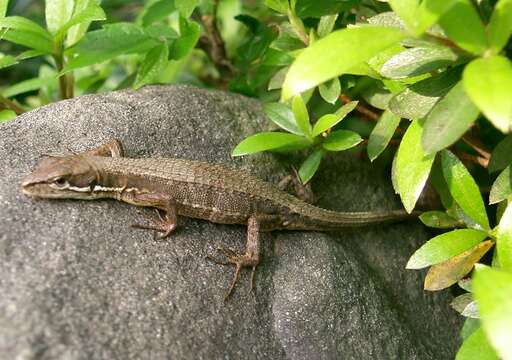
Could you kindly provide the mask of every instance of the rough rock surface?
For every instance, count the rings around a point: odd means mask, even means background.
[[[151,233],[127,226],[149,212],[113,201],[34,201],[19,193],[20,178],[31,170],[42,154],[85,150],[113,137],[123,140],[128,157],[171,156],[227,163],[248,169],[268,180],[277,182],[287,169],[269,154],[232,160],[229,155],[234,145],[246,136],[268,127],[258,102],[240,96],[183,86],[173,87],[154,86],[140,90],[85,96],[40,108],[0,126],[0,312],[0,353],[4,359],[241,359],[452,359],[458,345],[459,318],[449,307],[450,293],[423,293],[421,273],[404,269],[408,256],[429,236],[418,222],[413,222],[327,234],[311,232],[277,232],[263,235],[264,258],[258,270],[256,291],[250,292],[245,271],[230,301],[222,301],[233,270],[204,260],[220,243],[243,249],[245,233],[244,227],[218,225],[191,219],[179,219],[179,230],[169,241],[155,242]],[[370,167],[367,160],[350,154],[334,154],[324,165],[313,187],[322,206],[345,211],[399,208],[385,172]]]

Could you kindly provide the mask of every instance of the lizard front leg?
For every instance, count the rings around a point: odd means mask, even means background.
[[[218,249],[226,256],[227,261],[221,261],[207,255],[208,258],[216,263],[224,265],[235,265],[235,272],[225,297],[226,301],[232,293],[237,281],[238,281],[241,270],[244,267],[251,267],[251,289],[254,289],[254,279],[256,268],[260,261],[260,231],[265,228],[267,223],[274,223],[276,220],[274,216],[264,216],[260,217],[256,216],[252,216],[248,218],[247,227],[247,236],[245,252],[244,254],[239,254],[231,249],[222,247]]]
[[[156,238],[163,239],[169,236],[175,229],[177,225],[177,214],[175,201],[167,195],[159,193],[130,192],[126,191],[121,194],[121,200],[136,205],[148,207],[153,207],[157,210],[158,219],[152,220],[150,224],[146,225],[140,224],[132,224],[131,226],[135,228],[154,230],[155,234],[160,233]],[[159,211],[159,210],[163,210],[164,214],[163,217]]]
[[[90,150],[86,151],[80,154],[93,156],[112,157],[124,157],[124,152],[122,144],[119,140],[115,139],[110,140],[110,141]]]

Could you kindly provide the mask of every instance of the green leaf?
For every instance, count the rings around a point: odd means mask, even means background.
[[[460,331],[460,337],[464,340],[468,338],[471,335],[477,330],[480,328],[480,323],[479,319],[470,318],[466,318],[464,322],[464,324],[461,330]],[[466,279],[461,280],[462,281]]]
[[[442,97],[460,80],[461,68],[456,68],[444,72],[438,75],[420,81],[407,87],[407,88],[396,95],[389,101],[389,108],[395,115],[409,119],[416,119],[425,117],[438,101]]]
[[[455,217],[453,213],[453,209],[456,204],[455,204],[454,200],[449,191],[448,186],[444,178],[440,159],[437,160],[439,161],[435,161],[431,171],[430,180],[432,185],[435,189],[439,196],[443,206],[448,212],[450,216]]]
[[[494,149],[491,155],[491,158],[489,162],[488,169],[490,173],[496,172],[496,171],[504,169],[512,162],[512,134],[511,134],[502,139]]]
[[[461,314],[462,316],[472,318],[479,318],[479,316],[476,302],[473,298],[472,294],[466,293],[456,297],[450,304],[452,308]]]
[[[65,23],[69,21],[73,13],[74,1],[66,0],[45,0],[45,13],[47,28],[50,32],[50,33],[55,34]]]
[[[315,17],[317,18],[325,15],[336,14],[349,9],[353,6],[359,2],[356,0],[296,0],[295,10],[298,16],[302,18],[311,17]]]
[[[419,0],[389,0],[389,5],[393,10],[400,18],[406,25],[407,28],[411,31],[415,30],[416,17],[417,9],[419,5]]]
[[[288,8],[288,0],[264,0],[264,5],[282,14],[287,14]]]
[[[6,17],[5,16],[7,12],[8,4],[8,2],[10,0],[0,0],[0,18]]]
[[[495,204],[507,199],[512,199],[512,165],[509,165],[496,179],[491,188],[489,199],[489,204]]]
[[[480,58],[473,61],[465,68],[463,75],[463,82],[467,93],[473,101],[481,110],[495,127],[505,133],[512,132],[512,102],[510,97],[512,93],[512,63],[506,58],[502,56],[493,56],[485,58]]]
[[[368,19],[368,23],[374,26],[393,27],[397,28],[401,30],[405,30],[405,25],[404,23],[395,12],[391,11],[386,12],[382,12],[375,15],[369,18]]]
[[[106,18],[105,13],[101,7],[93,2],[88,5],[89,6],[82,10],[76,13],[64,24],[57,30],[55,34],[55,38],[58,38],[62,36],[72,27],[79,24],[85,23],[89,24],[93,21],[105,20]]]
[[[490,268],[480,268],[474,276],[473,283],[474,295],[478,303],[481,319],[482,326],[490,342],[501,358],[508,359],[512,359],[512,274]]]
[[[427,273],[424,284],[424,289],[430,291],[435,291],[444,289],[454,284],[471,271],[474,265],[494,244],[494,242],[490,240],[481,242],[472,248],[441,263],[432,266]]]
[[[100,7],[100,0],[74,0],[75,5],[73,14],[72,18],[76,17],[80,20],[81,19],[85,19],[75,24],[75,25],[68,29],[66,36],[66,46],[70,47],[78,42],[85,34],[88,29],[91,22],[97,20],[101,20],[99,12],[95,7]],[[85,20],[90,16],[87,14],[91,14],[91,20]]]
[[[377,124],[373,129],[370,135],[368,142],[367,150],[370,161],[374,161],[384,150],[393,136],[400,122],[400,118],[392,113],[388,109],[382,113],[382,114]]]
[[[285,78],[287,72],[289,68],[290,67],[283,67],[274,74],[270,80],[268,85],[267,90],[272,90],[279,89],[281,88]]]
[[[491,51],[495,54],[499,53],[506,44],[512,33],[512,0],[499,0],[496,4],[487,28],[488,37]]]
[[[193,11],[199,4],[199,0],[174,0],[175,7],[179,10],[180,14],[183,18],[189,18],[191,15]]]
[[[183,58],[190,53],[195,46],[200,36],[201,28],[199,24],[193,21],[188,21],[185,19],[180,17],[180,38],[175,41],[172,45],[170,51],[170,58],[178,60]]]
[[[509,202],[504,212],[501,217],[497,230],[496,239],[498,256],[500,264],[503,270],[512,271],[512,202]]]
[[[380,71],[381,75],[389,78],[396,79],[411,77],[431,72],[438,69],[446,67],[454,63],[459,56],[449,48],[438,46],[431,46],[429,47],[420,47],[410,48],[403,51],[392,57],[381,67]]]
[[[1,110],[0,113],[0,123],[6,122],[16,118],[17,114],[14,111],[10,110]]]
[[[271,43],[271,48],[281,51],[286,52],[290,52],[295,50],[304,48],[305,46],[304,42],[299,38],[290,23],[284,22],[279,25],[279,34],[277,38]]]
[[[148,36],[140,26],[130,23],[116,23],[111,25],[106,25],[100,30],[89,32],[84,36],[80,42],[65,52],[69,56],[69,60],[65,67],[64,71],[69,71],[78,68],[106,61],[120,55],[135,53],[144,53],[160,43]]]
[[[434,154],[426,154],[421,145],[421,138],[423,131],[423,122],[415,119],[409,126],[403,137],[395,157],[395,165],[392,171],[392,175],[395,192],[399,193],[403,204],[407,212],[412,212],[428,178],[435,156]]]
[[[290,108],[286,105],[282,103],[268,103],[264,105],[264,113],[268,116],[270,120],[283,129],[287,131],[300,136],[304,136],[303,132],[298,128],[294,115]]]
[[[140,16],[141,22],[144,27],[149,25],[153,23],[164,19],[170,15],[176,9],[175,5],[175,1],[167,0],[159,0],[148,3],[144,8]]]
[[[13,56],[0,54],[0,69],[14,65],[18,63],[18,60],[14,57]]]
[[[333,104],[337,101],[340,95],[341,91],[341,86],[338,78],[334,78],[324,83],[319,85],[319,92],[322,98],[327,102]]]
[[[364,26],[355,28],[349,28],[335,31],[313,43],[300,54],[291,66],[284,83],[282,96],[285,100],[308,89],[312,88],[330,79],[341,75],[360,63],[365,61],[390,46],[394,45],[405,36],[400,30],[393,28]]]
[[[46,54],[52,53],[53,49],[53,43],[51,35],[43,28],[31,20],[17,16],[0,18],[0,30],[5,29],[5,30],[1,32],[1,38],[8,41],[44,52]]]
[[[429,211],[422,213],[418,218],[427,226],[435,228],[452,228],[456,227],[460,225],[459,221],[450,216],[446,213],[441,211]]]
[[[329,135],[322,143],[323,148],[329,151],[341,151],[346,150],[355,146],[362,142],[363,140],[358,133],[352,131],[344,130],[338,130],[330,133]]]
[[[262,132],[248,137],[236,146],[232,153],[232,156],[239,156],[270,150],[275,150],[289,146],[302,145],[311,144],[304,137],[293,134],[278,132]]]
[[[414,31],[414,35],[419,36],[437,22],[439,18],[453,6],[455,2],[454,0],[423,0],[416,11]]]
[[[168,47],[166,43],[162,43],[149,51],[142,62],[139,70],[136,77],[133,87],[136,89],[146,84],[149,84],[157,81],[160,74],[164,69],[168,62]]]
[[[499,360],[494,350],[488,341],[482,328],[480,328],[473,332],[464,342],[458,351],[455,359],[458,360]]]
[[[322,149],[317,149],[312,153],[308,156],[301,166],[298,172],[300,178],[302,183],[306,185],[314,175],[318,169],[322,159],[324,153]]]
[[[443,149],[449,146],[458,140],[469,128],[478,117],[479,111],[466,94],[462,82],[459,82],[435,105],[426,118],[422,142],[424,149],[429,153],[434,153]]]
[[[351,112],[357,105],[359,101],[351,101],[338,109],[335,114],[327,114],[321,117],[315,124],[313,128],[312,135],[314,137],[319,135],[323,132],[333,127],[345,118],[347,114]]]
[[[43,86],[49,82],[56,81],[56,77],[36,77],[38,78],[33,78],[22,81],[15,84],[6,88],[2,92],[2,96],[7,98],[15,96],[24,93],[40,89]]]
[[[450,7],[438,21],[450,39],[463,49],[475,54],[483,54],[487,48],[487,35],[483,24],[478,14],[470,0],[455,0],[453,6]]]
[[[334,15],[329,15],[323,16],[321,17],[317,27],[317,33],[320,38],[326,36],[330,33],[331,33],[334,27],[336,21],[338,17],[338,14],[332,14]]]
[[[485,207],[479,188],[472,176],[456,156],[447,150],[443,150],[442,155],[442,162],[443,174],[451,194],[463,211],[468,216],[481,226],[484,230],[489,230],[489,224]]]
[[[294,114],[297,124],[299,128],[307,137],[311,137],[312,131],[308,111],[304,102],[301,96],[299,94],[293,98],[292,105],[292,110]]]
[[[474,247],[486,238],[487,234],[481,231],[470,229],[458,229],[437,236],[431,239],[427,242],[412,255],[406,266],[407,269],[420,269],[432,265],[440,263],[460,254],[465,251]]]

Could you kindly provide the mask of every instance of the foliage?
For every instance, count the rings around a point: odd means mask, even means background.
[[[463,340],[457,359],[494,358],[512,359],[512,302],[512,61],[512,0],[484,1],[454,0],[264,0],[262,4],[227,0],[157,0],[122,2],[91,0],[45,0],[45,27],[41,18],[16,16],[18,1],[0,0],[0,68],[4,75],[0,93],[0,121],[6,121],[27,110],[54,101],[86,93],[182,81],[229,90],[262,99],[271,126],[267,131],[247,137],[233,151],[234,157],[265,151],[285,153],[299,150],[304,156],[297,173],[304,184],[312,179],[327,153],[366,147],[369,160],[385,163],[393,153],[391,180],[406,210],[411,213],[431,184],[439,196],[444,210],[435,207],[419,217],[427,227],[450,230],[435,236],[411,255],[407,269],[430,267],[425,279],[425,290],[441,290],[456,283],[467,292],[457,297],[451,305],[467,319],[461,333]],[[44,11],[35,5],[35,15]]]

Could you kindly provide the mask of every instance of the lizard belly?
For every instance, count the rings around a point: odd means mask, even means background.
[[[245,214],[233,212],[229,212],[223,211],[214,207],[212,208],[195,205],[179,204],[177,208],[178,215],[206,220],[211,222],[225,224],[246,224],[249,216]]]

